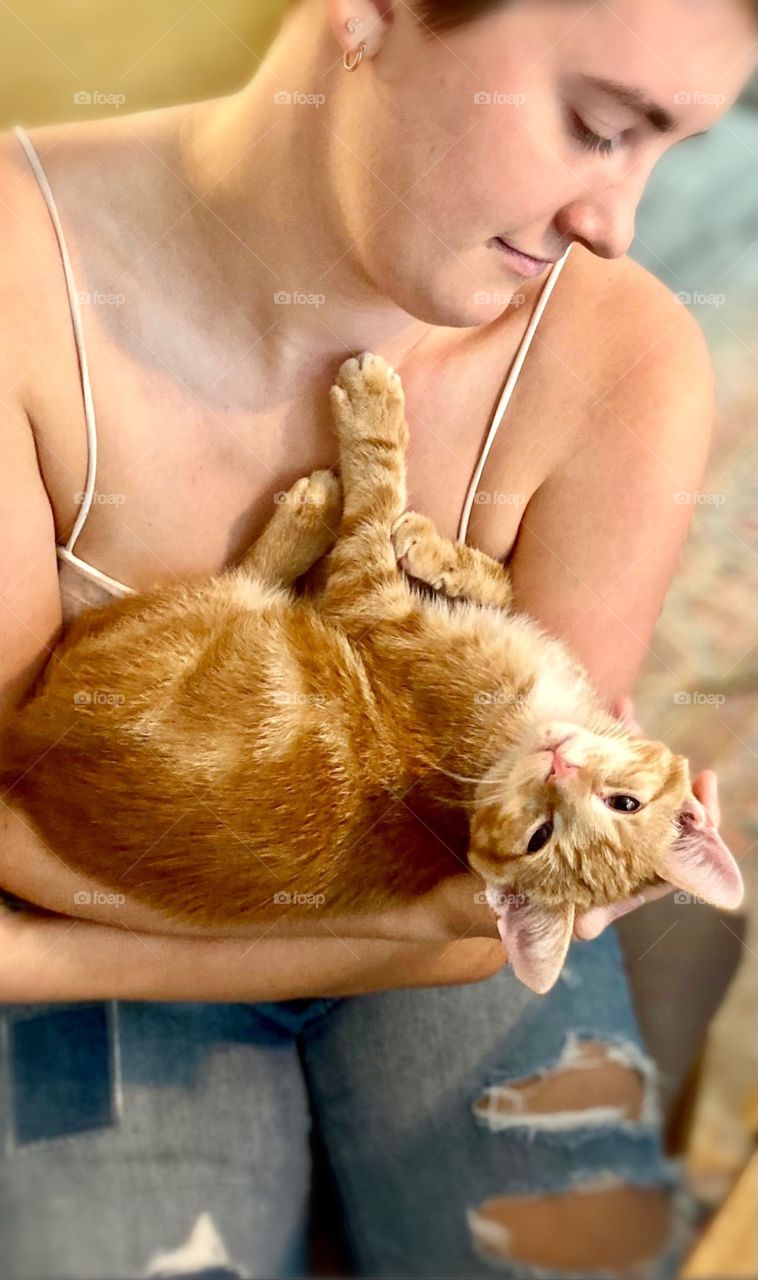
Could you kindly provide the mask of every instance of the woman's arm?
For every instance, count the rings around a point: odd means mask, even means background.
[[[577,653],[613,714],[634,721],[631,692],[652,635],[686,537],[706,467],[714,415],[713,376],[709,353],[700,329],[685,309],[644,275],[636,278],[638,295],[623,312],[640,318],[628,328],[620,348],[629,355],[609,362],[602,391],[579,435],[580,444],[530,501],[509,564],[515,608],[526,610]],[[610,908],[598,908],[579,914],[574,935],[592,939],[617,917],[673,890],[664,884]],[[720,820],[716,775],[708,769],[693,780],[693,789],[717,827]],[[621,324],[622,301],[615,295],[609,323]]]
[[[707,460],[713,423],[713,380],[709,353],[697,324],[672,297],[638,279],[644,298],[627,300],[614,293],[609,321],[628,328],[599,380],[600,394],[572,439],[570,454],[529,501],[508,567],[514,590],[514,607],[528,612],[571,647],[608,703],[633,692],[634,681],[645,655],[690,525]],[[619,318],[629,311],[640,316],[636,325]]]
[[[330,935],[299,940],[269,936],[253,940],[210,940],[160,936],[59,917],[44,919],[0,908],[0,1004],[111,999],[163,1001],[268,1001],[303,997],[353,995],[393,988],[455,985],[485,980],[501,969],[506,959],[500,939],[464,938],[451,942],[397,942],[365,938],[345,940]]]

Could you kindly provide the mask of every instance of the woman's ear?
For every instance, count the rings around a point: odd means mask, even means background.
[[[744,896],[744,884],[737,862],[723,840],[705,808],[691,793],[676,817],[677,833],[658,870],[660,876],[677,887],[717,907],[735,909],[740,906]]]
[[[370,58],[378,53],[392,19],[393,0],[324,0],[331,26],[342,53],[357,54],[362,44],[366,45],[365,57]]]

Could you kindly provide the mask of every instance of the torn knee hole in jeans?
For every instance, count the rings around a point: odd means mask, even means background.
[[[657,1089],[657,1068],[633,1042],[610,1044],[570,1033],[557,1062],[530,1075],[489,1086],[473,1104],[474,1116],[493,1131],[522,1127],[551,1131],[581,1127],[591,1128],[605,1125],[648,1126],[658,1121]]]
[[[166,1280],[170,1277],[185,1280],[241,1280],[249,1274],[231,1261],[221,1237],[210,1213],[206,1211],[199,1215],[192,1226],[186,1239],[176,1247],[154,1253],[143,1276],[157,1280]]]
[[[472,1242],[478,1255],[494,1267],[530,1276],[559,1271],[586,1277],[599,1272],[630,1279],[658,1273],[654,1269],[671,1238],[671,1192],[655,1187],[642,1188],[618,1183],[610,1176],[606,1185],[599,1181],[564,1192],[525,1196],[494,1197],[467,1213]]]

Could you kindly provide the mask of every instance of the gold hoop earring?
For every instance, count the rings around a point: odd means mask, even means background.
[[[362,61],[366,51],[367,46],[364,41],[351,61],[351,56],[347,50],[343,55],[343,65],[346,71],[351,72],[355,71]]]

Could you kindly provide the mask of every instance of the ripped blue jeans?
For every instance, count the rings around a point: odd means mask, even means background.
[[[522,1257],[506,1211],[521,1198],[545,1200],[562,1192],[609,1191],[621,1185],[664,1191],[669,1210],[661,1247],[622,1274],[653,1280],[673,1277],[691,1240],[695,1211],[682,1183],[680,1166],[663,1156],[654,1067],[643,1049],[613,928],[591,942],[573,942],[562,977],[548,996],[534,996],[506,969],[484,982],[458,987],[403,990],[351,998],[300,1000],[255,1005],[124,1003],[1,1007],[0,1084],[3,1147],[0,1168],[0,1274],[7,1280],[120,1280],[130,1277],[182,1276],[218,1280],[306,1276],[313,1133],[317,1131],[333,1180],[352,1275],[371,1277],[513,1277],[522,1280],[618,1276],[616,1266],[588,1264],[580,1272],[561,1265],[560,1240],[552,1241],[547,1264]],[[599,1041],[610,1060],[633,1070],[641,1101],[635,1112],[592,1092],[597,1060],[584,1052]],[[540,1108],[539,1085],[561,1066],[587,1072],[582,1109]],[[587,1232],[603,1232],[602,1211]]]

